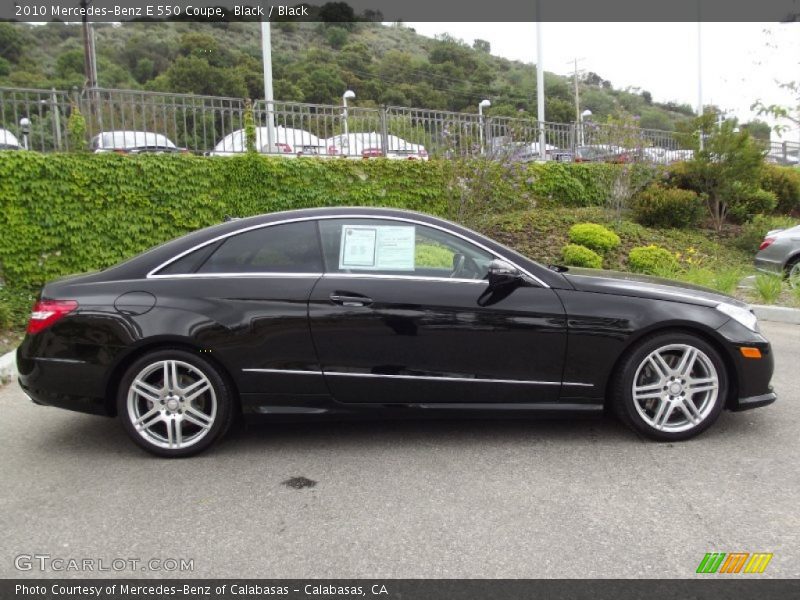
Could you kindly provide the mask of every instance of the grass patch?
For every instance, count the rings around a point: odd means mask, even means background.
[[[776,275],[770,275],[763,273],[759,273],[755,279],[755,291],[760,301],[766,304],[774,304],[782,294],[783,284],[782,278]]]

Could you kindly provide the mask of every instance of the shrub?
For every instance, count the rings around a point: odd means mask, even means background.
[[[789,214],[795,211],[800,211],[800,170],[793,168],[767,164],[762,171],[761,186],[764,190],[774,193],[776,197],[777,203],[775,210],[780,213],[785,214]]]
[[[571,266],[595,268],[597,269],[602,268],[602,257],[592,250],[583,246],[575,244],[567,244],[562,250],[562,254],[565,264]]]
[[[584,223],[572,226],[569,231],[569,238],[572,243],[579,245],[603,254],[620,246],[620,240],[619,236],[602,225],[591,223]]]
[[[635,221],[647,226],[685,228],[697,225],[704,212],[704,206],[696,192],[684,189],[666,188],[657,184],[648,187],[635,197],[632,205]]]
[[[729,215],[732,221],[742,223],[747,221],[758,215],[768,214],[774,210],[777,204],[777,199],[775,193],[758,188],[743,188],[736,186],[732,194],[736,197],[736,201],[729,206]]]
[[[783,229],[790,228],[798,224],[798,221],[789,217],[781,216],[757,215],[749,222],[745,223],[735,241],[736,246],[745,251],[755,253],[768,232],[777,229]]]
[[[628,265],[631,271],[654,275],[668,275],[674,273],[678,268],[678,262],[671,252],[655,245],[632,248],[628,256]]]

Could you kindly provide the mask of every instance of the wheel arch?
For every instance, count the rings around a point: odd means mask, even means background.
[[[624,348],[617,357],[607,379],[605,387],[604,406],[606,410],[610,409],[612,401],[612,389],[616,378],[619,374],[623,362],[645,338],[667,333],[681,333],[693,335],[710,344],[719,354],[722,359],[728,379],[728,388],[725,400],[725,408],[731,408],[738,398],[738,379],[737,372],[733,358],[716,332],[712,330],[699,327],[695,324],[682,322],[673,324],[661,324],[655,327],[639,332],[629,340]]]
[[[104,401],[106,411],[109,416],[117,416],[117,404],[116,399],[119,386],[124,375],[131,364],[143,356],[152,352],[168,349],[174,349],[197,353],[201,350],[197,345],[188,340],[180,339],[165,338],[163,339],[151,340],[136,346],[123,356],[112,369],[106,383]],[[234,410],[241,415],[241,400],[238,387],[229,370],[222,362],[211,354],[205,354],[201,357],[214,366],[230,387],[233,393]]]

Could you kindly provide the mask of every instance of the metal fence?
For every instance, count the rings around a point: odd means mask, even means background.
[[[45,152],[70,150],[69,139],[66,127],[71,108],[71,98],[69,93],[61,91],[20,88],[0,88],[0,149],[22,147]]]
[[[692,157],[683,138],[673,132],[593,123],[552,123],[512,117],[492,117],[475,114],[392,106],[380,108],[351,107],[276,101],[258,101],[252,106],[257,151],[268,154],[360,158],[384,157],[408,159],[447,158],[480,156],[518,161],[544,160],[670,163]],[[222,156],[246,151],[245,116],[248,105],[246,99],[131,90],[92,88],[72,92],[0,87],[0,147],[21,147],[44,152],[73,150],[76,132],[68,132],[69,116],[78,107],[86,122],[83,142],[93,150],[181,151]],[[784,164],[798,164],[799,143],[772,143],[765,147],[768,161]],[[544,149],[538,148],[541,133],[545,141]]]

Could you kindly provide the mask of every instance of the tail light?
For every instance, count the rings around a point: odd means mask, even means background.
[[[766,237],[761,243],[759,247],[759,251],[766,249],[769,246],[774,242],[776,238],[772,237]]]
[[[78,303],[73,300],[38,300],[33,307],[32,312],[27,328],[27,333],[32,334],[36,334],[49,327],[68,314],[78,308]]]

